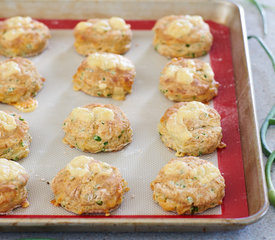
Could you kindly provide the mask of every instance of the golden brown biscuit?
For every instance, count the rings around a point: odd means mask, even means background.
[[[7,214],[15,208],[20,207],[28,207],[29,205],[27,198],[27,192],[26,185],[29,177],[24,168],[19,164],[15,162],[2,158],[0,160],[0,214]]]
[[[183,158],[178,158],[170,160],[160,171],[157,177],[151,184],[151,188],[153,191],[153,199],[166,211],[172,211],[178,214],[190,214],[199,213],[221,204],[225,193],[224,189],[225,185],[224,179],[221,174],[218,168],[209,162],[196,157],[185,157]]]
[[[115,209],[122,203],[124,193],[128,191],[127,182],[122,177],[118,169],[109,165],[109,164],[96,160],[91,157],[79,156],[73,159],[65,168],[58,172],[57,176],[52,181],[51,185],[55,198],[52,202],[55,206],[60,206],[71,212],[78,214],[91,214],[104,213],[109,216],[111,211]]]
[[[158,128],[161,138],[161,139],[166,146],[176,151],[176,156],[183,156],[188,155],[197,156],[214,152],[217,148],[221,148],[225,147],[225,144],[221,142],[222,136],[222,130],[220,120],[220,116],[214,108],[199,102],[194,101],[192,102],[180,102],[167,109],[160,121]]]
[[[27,122],[19,115],[13,112],[0,111],[0,157],[16,161],[28,156],[29,152],[29,148],[31,140],[31,137],[28,132],[29,126]]]
[[[0,102],[9,104],[14,106],[18,109],[24,112],[29,112],[34,110],[37,106],[37,101],[33,98],[38,92],[42,87],[45,80],[38,72],[35,67],[33,63],[29,60],[21,57],[16,58],[8,59],[4,61],[0,62]]]
[[[90,19],[86,21],[77,24],[74,30],[75,41],[74,45],[78,53],[82,55],[87,55],[91,53],[98,52],[107,52],[119,54],[123,54],[129,50],[131,43],[132,36],[132,32],[130,28],[130,25],[125,23],[124,19],[117,17],[113,17],[109,19]]]
[[[161,92],[170,100],[175,101],[194,101],[207,102],[217,95],[218,90],[217,89],[219,85],[215,80],[213,71],[210,65],[198,59],[193,60],[189,59],[179,58],[174,58],[167,63],[163,70],[161,74],[159,87]]]
[[[65,135],[63,139],[63,142],[71,147],[75,147],[83,151],[92,153],[114,151],[120,150],[131,142],[133,133],[129,121],[125,115],[117,106],[110,104],[91,104],[84,107],[75,108],[65,120],[63,128]]]
[[[47,45],[48,40],[51,36],[48,27],[42,23],[35,20],[29,17],[14,17],[6,19],[5,21],[0,22],[0,55],[3,55],[7,57],[24,56],[31,56],[36,55],[40,53],[44,50]]]
[[[89,55],[81,64],[78,68],[76,73],[73,77],[74,90],[80,90],[90,95],[94,96],[107,97],[111,97],[116,100],[124,100],[126,95],[132,91],[132,86],[136,73],[135,68],[131,61],[124,57],[116,54],[106,53],[95,53]]]
[[[155,33],[154,37],[153,44],[155,48],[161,55],[169,57],[180,57],[193,58],[201,56],[207,54],[211,47],[213,39],[212,35],[210,32],[208,24],[203,21],[202,17],[198,16],[180,15],[178,16],[174,15],[170,15],[162,18],[157,21],[153,29]]]

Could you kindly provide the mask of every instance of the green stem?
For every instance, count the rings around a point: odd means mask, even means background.
[[[261,15],[263,24],[264,31],[264,35],[267,35],[267,21],[265,12],[262,4],[259,3],[258,0],[248,0],[256,6]]]
[[[250,35],[249,37],[248,35],[248,39],[254,38],[254,39],[258,41],[258,42],[262,47],[265,51],[270,59],[271,60],[274,71],[275,73],[275,59],[271,51],[267,46],[262,39],[254,35]]]
[[[268,194],[271,205],[273,205],[275,208],[275,192],[271,177],[271,168],[272,164],[275,159],[275,151],[273,151],[269,157],[266,164],[265,169],[266,180],[268,189]]]
[[[273,119],[273,118],[275,114],[275,104],[268,114],[266,118],[261,127],[260,131],[261,143],[263,152],[267,158],[268,157],[269,157],[271,153],[271,151],[266,141],[266,136],[267,130],[270,125],[275,125],[275,119]]]
[[[275,158],[275,149],[271,154],[271,151],[268,146],[266,140],[266,134],[269,126],[271,125],[275,125],[275,118],[274,120],[275,112],[275,104],[268,114],[260,130],[261,141],[263,153],[268,157],[268,159],[265,166],[265,173],[268,191],[268,194],[271,205],[273,205],[275,208],[275,190],[272,182],[271,175],[271,168]]]
[[[265,5],[266,4],[261,4],[264,9],[266,9],[275,10],[275,6]]]
[[[265,4],[258,4],[261,5],[264,9],[275,10],[275,6],[273,6]],[[253,4],[255,4],[253,0],[247,0]]]

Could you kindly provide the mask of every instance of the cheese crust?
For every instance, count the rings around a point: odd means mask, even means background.
[[[158,126],[161,139],[166,146],[176,151],[176,156],[186,156],[184,155],[198,156],[214,152],[218,148],[223,148],[227,145],[221,142],[222,136],[222,130],[220,120],[220,116],[214,108],[199,102],[194,101],[192,102],[182,102],[174,104],[172,107],[168,108],[162,117]]]
[[[91,157],[82,156],[78,156],[71,161],[68,165],[57,174],[50,184],[55,197],[52,203],[57,206],[61,206],[68,211],[78,214],[104,214],[108,216],[112,210],[116,209],[122,202],[124,193],[128,191],[127,182],[122,177],[118,169],[109,165],[107,163],[96,160]]]
[[[76,91],[80,90],[88,94],[93,96],[104,97],[110,97],[116,100],[125,100],[125,96],[132,92],[132,87],[136,74],[135,68],[130,60],[122,56],[116,54],[108,53],[93,53],[88,56],[81,64],[78,68],[76,73],[73,77],[73,87]]]
[[[225,194],[225,182],[218,168],[211,163],[202,159],[195,157],[186,157],[182,158],[171,159],[160,171],[157,177],[151,184],[151,188],[153,191],[153,199],[166,211],[176,212],[178,214],[191,214],[200,213],[208,209],[216,206],[222,204],[222,200]]]
[[[19,160],[28,156],[30,144],[32,139],[28,131],[29,127],[28,123],[19,115],[14,112],[4,111],[0,111],[0,157],[5,158],[11,160]]]
[[[69,116],[65,119],[63,127],[65,134],[63,142],[73,148],[74,147],[81,150],[81,151],[95,153],[100,152],[119,151],[131,142],[133,133],[129,121],[125,115],[117,106],[110,104],[91,104],[80,108],[73,109]]]
[[[207,102],[216,96],[218,92],[218,88],[219,84],[215,80],[213,71],[210,65],[198,59],[174,58],[167,63],[162,72],[160,77],[159,88],[162,93],[170,100],[179,102],[186,101],[194,101]]]
[[[0,158],[0,214],[7,214],[14,209],[18,207],[27,207],[29,204],[27,200],[27,192],[26,185],[29,177],[27,173],[23,167],[19,164],[15,162],[2,158]]]
[[[154,33],[155,33],[154,37],[153,44],[155,48],[161,55],[169,57],[178,57],[193,58],[198,57],[204,55],[208,53],[211,47],[213,41],[213,37],[210,32],[208,24],[203,21],[202,17],[198,16],[180,15],[170,15],[162,18],[157,21],[153,29]]]
[[[51,36],[50,32],[47,26],[42,23],[35,20],[29,17],[22,17],[18,16],[16,17],[9,18],[4,21],[0,22],[0,55],[8,57],[23,56],[27,57],[28,56],[33,56],[38,54],[42,52],[47,46],[48,40]]]
[[[45,80],[38,72],[36,68],[30,60],[19,57],[8,59],[0,62],[0,102],[9,104],[14,106],[20,110],[25,112],[29,112],[34,110],[37,106],[36,100],[33,99],[43,86]]]
[[[117,17],[113,17],[109,19],[90,19],[86,21],[77,24],[74,30],[75,41],[74,45],[77,52],[82,55],[87,55],[91,53],[98,52],[108,52],[118,54],[123,54],[128,51],[131,45],[132,36],[132,32],[130,28],[130,25],[125,23],[124,19]]]

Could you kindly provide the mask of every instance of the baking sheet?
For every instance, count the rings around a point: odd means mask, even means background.
[[[112,216],[134,216],[138,217],[151,216],[177,216],[172,213],[164,212],[152,199],[152,192],[150,188],[150,183],[156,176],[161,167],[174,157],[174,152],[169,151],[161,142],[157,129],[158,121],[167,108],[174,105],[159,92],[158,87],[160,73],[168,60],[155,52],[151,43],[153,36],[152,31],[134,31],[132,48],[125,56],[132,60],[136,68],[137,74],[132,93],[122,102],[109,99],[94,97],[87,95],[82,92],[75,92],[72,88],[72,77],[83,58],[74,51],[73,44],[73,37],[72,30],[57,30],[52,30],[52,37],[48,49],[39,56],[29,58],[34,62],[42,76],[46,78],[45,86],[37,96],[39,104],[37,109],[31,113],[21,114],[30,123],[30,133],[33,138],[29,156],[19,162],[27,169],[31,176],[28,185],[30,207],[14,211],[12,215],[35,217],[64,216],[72,215],[61,208],[54,207],[50,202],[53,198],[48,182],[74,157],[82,154],[87,155],[108,163],[119,168],[121,173],[128,183],[130,188],[120,208],[112,213]],[[120,107],[127,115],[131,123],[134,133],[133,142],[127,147],[121,151],[113,153],[88,154],[70,148],[62,143],[63,134],[62,127],[63,121],[73,108],[91,103],[111,103]],[[223,131],[230,134],[232,125],[238,125],[238,117],[236,113],[236,106],[231,109],[236,98],[232,98],[232,88],[234,91],[234,78],[232,70],[232,62],[226,65],[224,61],[231,62],[223,55],[214,52],[217,48],[213,48],[211,54],[201,59],[211,63],[214,68],[214,72],[222,77],[227,76],[228,79],[221,79],[226,83],[233,80],[233,85],[221,85],[220,90],[231,91],[227,100],[221,103],[221,95],[215,99],[214,105],[223,116],[222,123],[228,128]],[[241,205],[242,209],[235,217],[247,216],[246,194],[244,186],[244,179],[241,159],[238,159],[238,180],[233,184],[226,181],[226,199],[235,200],[227,203],[233,205],[237,204],[236,209],[241,204],[237,202],[242,199]],[[219,150],[219,162],[217,152],[201,157],[219,166],[225,176],[232,176],[234,168],[224,168],[228,163],[221,161],[232,154],[232,146],[234,152],[235,145],[240,146],[239,138],[233,139],[231,134],[225,138],[229,140],[227,149]],[[207,211],[199,217],[207,216],[226,217],[229,213],[225,210],[226,200],[222,207],[217,207]],[[1,104],[1,109],[16,111],[13,107]],[[239,196],[231,195],[233,187],[240,190]],[[212,30],[218,31],[220,25],[213,23]],[[216,43],[223,40],[215,38]],[[228,34],[226,40],[230,39]]]

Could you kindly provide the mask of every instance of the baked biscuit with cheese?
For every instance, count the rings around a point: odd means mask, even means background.
[[[213,37],[210,32],[208,24],[204,22],[201,16],[178,15],[170,15],[162,18],[157,21],[153,29],[154,33],[155,33],[154,37],[153,44],[155,48],[161,55],[169,57],[178,57],[193,58],[198,57],[204,55],[208,53],[212,45]]]
[[[117,17],[113,17],[109,19],[90,19],[86,21],[81,22],[77,24],[74,30],[75,41],[74,45],[78,53],[82,55],[87,55],[91,53],[98,52],[108,52],[118,54],[122,54],[128,51],[130,47],[131,43],[132,36],[132,32],[130,28],[130,25],[125,23],[124,19]]]
[[[219,84],[215,80],[213,71],[210,65],[198,59],[173,58],[172,60],[168,62],[161,73],[159,86],[160,90],[169,100],[176,101],[194,101],[207,102],[217,95],[218,90],[217,89]]]
[[[51,202],[57,206],[61,206],[68,211],[78,214],[91,214],[104,213],[108,216],[112,210],[116,209],[122,202],[124,193],[128,191],[127,182],[122,177],[118,169],[109,165],[107,163],[96,160],[91,157],[79,156],[73,159],[70,163],[55,176],[51,183],[52,190],[56,198]]]
[[[24,56],[33,56],[38,54],[42,52],[47,46],[48,40],[51,36],[48,27],[42,23],[32,19],[31,17],[20,17],[18,16],[16,17],[9,18],[4,21],[0,22],[0,55],[3,55],[7,57]]]
[[[0,158],[0,214],[7,214],[14,209],[18,207],[24,207],[24,208],[29,206],[27,199],[27,192],[26,185],[29,177],[27,173],[23,167],[19,163],[15,162],[2,158]]]
[[[95,153],[100,152],[117,151],[123,148],[132,141],[132,131],[129,121],[125,115],[117,106],[110,104],[91,104],[86,106],[74,108],[64,122],[63,129],[65,133],[63,140],[63,142],[71,147],[77,148],[85,152]]]
[[[31,140],[31,137],[28,131],[29,127],[28,123],[19,115],[13,112],[0,111],[0,158],[5,158],[11,160],[16,160],[16,161],[28,156],[29,152],[29,148]]]
[[[135,68],[131,61],[124,57],[116,54],[108,53],[93,53],[88,56],[81,64],[78,68],[76,73],[73,77],[74,90],[80,90],[88,94],[93,96],[106,97],[111,97],[116,100],[124,100],[127,94],[131,93],[132,89],[132,85],[136,74]]]
[[[37,106],[37,102],[34,98],[39,91],[42,87],[45,80],[38,72],[36,68],[33,63],[29,60],[21,57],[16,57],[0,62],[0,102],[9,104],[14,106],[18,109],[24,112],[29,112],[34,110]]]
[[[214,152],[217,148],[221,148],[225,147],[225,144],[221,142],[222,136],[222,131],[220,119],[220,116],[214,108],[199,102],[194,101],[192,102],[180,102],[167,109],[160,121],[158,128],[161,138],[161,139],[166,146],[176,151],[176,156],[183,156],[188,155],[197,156]]]
[[[225,182],[218,168],[211,163],[202,159],[195,157],[186,157],[182,158],[171,159],[160,171],[157,177],[151,184],[151,188],[153,191],[153,199],[166,211],[176,212],[178,214],[191,214],[200,213],[208,209],[216,206],[222,204],[222,200],[225,194]]]

